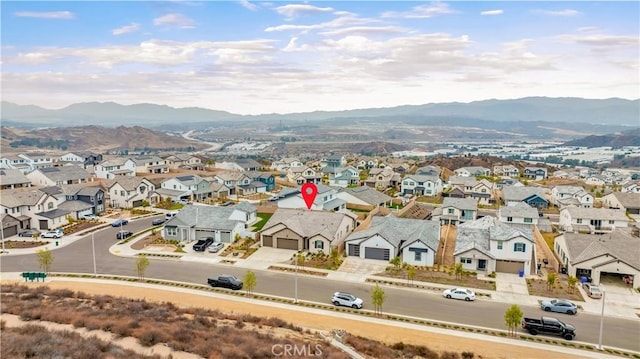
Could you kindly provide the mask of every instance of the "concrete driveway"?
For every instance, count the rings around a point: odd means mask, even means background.
[[[339,272],[352,273],[361,275],[366,274],[373,274],[377,273],[384,272],[385,268],[391,265],[386,261],[377,260],[369,259],[364,259],[357,257],[353,257],[349,256],[343,259],[345,260],[337,271]]]

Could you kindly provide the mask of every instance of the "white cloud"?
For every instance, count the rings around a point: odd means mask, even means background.
[[[355,34],[369,35],[378,34],[387,34],[404,33],[408,31],[407,29],[399,27],[393,26],[354,26],[334,30],[324,31],[318,32],[322,35],[329,36],[341,36]]]
[[[20,12],[15,12],[14,15],[18,17],[42,18],[49,19],[72,19],[76,16],[71,12],[67,11],[45,12],[39,12],[24,11]]]
[[[429,5],[421,5],[413,7],[410,11],[400,12],[393,11],[385,12],[380,17],[387,18],[429,18],[441,15],[456,13],[456,11],[452,10],[447,3],[436,2]]]
[[[495,9],[497,10],[492,10],[482,11],[480,14],[483,16],[485,16],[500,15],[504,13],[504,11],[500,9]]]
[[[118,35],[126,34],[127,33],[135,32],[140,29],[138,28],[141,26],[137,23],[131,23],[130,25],[126,25],[116,29],[112,30],[112,34],[117,36]]]
[[[584,35],[561,35],[556,37],[562,41],[575,43],[589,46],[593,48],[601,49],[608,48],[626,48],[638,51],[640,46],[640,39],[636,36],[612,35],[606,35],[591,33]]]
[[[579,11],[571,9],[567,9],[563,10],[554,11],[550,10],[544,10],[538,11],[546,15],[555,16],[563,16],[568,17],[577,16],[581,14]]]
[[[259,9],[259,6],[256,5],[247,0],[239,0],[237,1],[241,4],[240,5],[249,10],[254,11]]]
[[[327,12],[332,12],[335,10],[330,7],[318,7],[306,4],[289,4],[282,6],[276,7],[275,10],[280,14],[285,16],[289,18],[293,18],[300,15],[312,13]]]
[[[195,21],[189,18],[182,14],[178,13],[172,13],[154,19],[154,25],[159,26],[170,26],[188,29],[189,28],[195,28]]]
[[[302,25],[288,24],[268,27],[263,31],[267,32],[290,31],[299,31],[306,32],[310,30],[333,29],[347,26],[351,27],[379,22],[379,20],[365,18],[361,18],[354,14],[345,12],[336,18],[330,21],[308,25]]]

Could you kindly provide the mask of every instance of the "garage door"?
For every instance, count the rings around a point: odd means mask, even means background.
[[[8,227],[4,229],[3,234],[4,238],[12,236],[17,234],[17,226],[13,225],[15,226]]]
[[[143,202],[143,200],[137,200],[132,202],[132,207],[141,207]]]
[[[357,244],[349,244],[348,247],[348,255],[351,256],[360,256],[360,246]]]
[[[524,262],[516,261],[497,260],[496,265],[496,272],[511,273],[515,273],[516,275],[519,271],[524,269]]]
[[[195,231],[196,239],[199,239],[209,237],[215,238],[215,231],[207,231],[201,230],[197,230]]]
[[[389,249],[365,247],[365,258],[370,259],[375,259],[389,261],[390,257],[390,251]]]
[[[227,232],[224,231],[220,232],[221,243],[222,242],[227,243],[231,243],[231,232]]]
[[[273,247],[273,240],[272,236],[263,236],[263,242],[262,246],[269,247]]]
[[[292,239],[278,238],[277,241],[277,248],[286,249],[291,249],[298,250],[298,240],[296,239]]]

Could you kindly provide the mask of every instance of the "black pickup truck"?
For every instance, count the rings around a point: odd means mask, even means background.
[[[556,318],[548,317],[541,317],[540,319],[534,318],[528,318],[524,317],[522,323],[522,327],[532,335],[541,334],[550,334],[560,336],[567,340],[572,340],[576,335],[574,325],[566,324]]]
[[[234,290],[239,290],[243,288],[243,282],[238,279],[234,276],[230,275],[219,275],[219,276],[208,278],[208,284],[213,287],[223,287],[228,288]]]

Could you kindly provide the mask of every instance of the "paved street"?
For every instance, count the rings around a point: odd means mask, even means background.
[[[413,289],[385,286],[387,298],[382,309],[386,312],[489,328],[505,329],[503,317],[506,310],[512,303],[498,301],[490,299],[481,299],[471,303],[444,299],[440,293]],[[204,284],[208,275],[227,273],[242,277],[247,269],[233,265],[170,259],[161,259],[150,257],[150,265],[146,273],[146,277]],[[369,302],[371,285],[346,276],[338,274],[331,279],[304,275],[298,275],[298,298],[302,300],[328,303],[332,293],[339,290],[349,291],[365,300],[365,308],[373,309]],[[95,232],[97,273],[135,276],[135,258],[116,256],[109,253],[109,248],[116,243],[115,237],[119,228],[108,228]],[[51,271],[60,272],[93,273],[91,234],[71,244],[54,250],[54,261]],[[640,352],[640,320],[633,318],[626,319],[614,317],[605,317],[603,345]],[[294,298],[295,274],[255,269],[257,279],[256,292]],[[576,340],[597,344],[600,322],[600,315],[582,313],[576,316],[556,315],[561,319],[576,326],[578,335]],[[10,272],[35,271],[39,270],[36,255],[9,256],[3,255],[0,268],[3,273]],[[124,228],[134,232],[150,227],[153,217],[132,221]],[[544,314],[537,306],[520,303],[515,303],[520,305],[526,316],[538,317]]]

